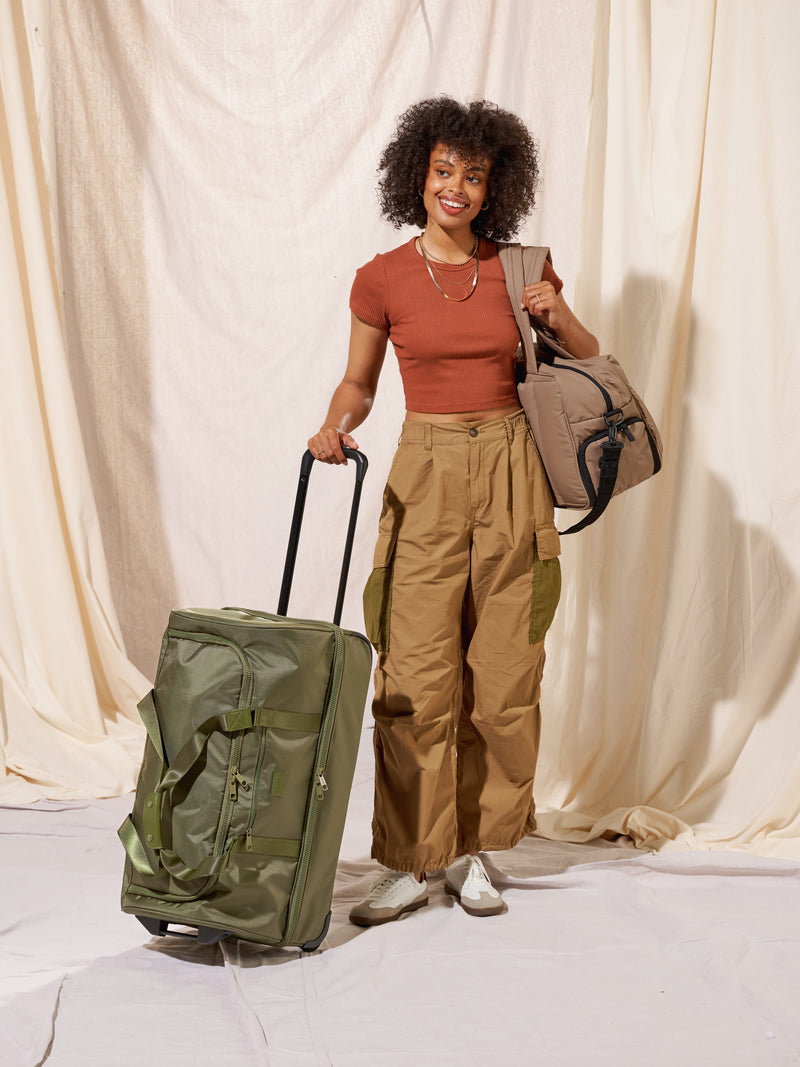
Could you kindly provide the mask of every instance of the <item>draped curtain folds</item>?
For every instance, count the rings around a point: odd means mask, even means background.
[[[793,200],[800,157],[793,134],[798,77],[790,42],[798,40],[800,12],[792,3],[709,2],[598,4],[577,296],[579,310],[621,360],[653,409],[665,435],[664,473],[614,504],[600,525],[565,548],[565,602],[550,641],[548,719],[537,788],[543,833],[575,841],[627,833],[639,844],[657,848],[740,846],[800,858],[800,675],[800,582],[798,575],[800,488],[792,458],[800,391],[796,328],[800,307],[789,258],[798,247],[800,221]]]
[[[549,246],[579,315],[621,361],[658,420],[667,448],[663,473],[615,502],[596,527],[564,542],[564,596],[547,645],[541,753],[535,787],[541,834],[572,841],[622,834],[652,849],[736,847],[800,858],[800,682],[798,675],[800,496],[793,468],[800,383],[792,252],[798,247],[795,42],[800,12],[792,0],[563,1],[395,0],[204,5],[153,0],[23,3],[1,0],[0,248],[7,341],[2,348],[0,668],[3,682],[4,798],[109,794],[130,788],[142,739],[133,705],[148,683],[125,658],[120,628],[138,668],[152,675],[168,608],[236,603],[268,610],[275,606],[300,456],[345,365],[348,295],[355,267],[406,238],[378,221],[374,175],[378,156],[399,112],[413,100],[445,91],[463,99],[484,96],[518,112],[541,139],[542,177],[538,209],[521,238]],[[290,612],[330,616],[352,471],[315,469]],[[373,413],[357,435],[371,463],[343,621],[361,629],[360,592],[369,567],[382,485],[402,417],[402,391],[390,352]],[[67,357],[59,319],[45,185],[54,196]]]
[[[114,795],[133,786],[143,735],[135,717],[135,703],[147,682],[126,658],[113,609],[98,522],[67,370],[55,275],[48,196],[43,171],[39,124],[48,113],[47,101],[40,96],[37,122],[35,91],[47,94],[49,75],[44,54],[47,37],[46,9],[40,5],[21,6],[4,0],[0,8],[0,286],[2,293],[2,386],[0,398],[0,706],[2,716],[0,798],[16,801],[50,797]]]

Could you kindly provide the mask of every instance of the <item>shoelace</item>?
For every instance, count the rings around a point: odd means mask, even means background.
[[[399,881],[405,876],[403,872],[389,872],[376,882],[371,889],[371,894],[376,894],[385,890],[389,890]]]
[[[487,885],[492,888],[492,884],[484,867],[481,860],[477,857],[472,857],[472,861],[467,872],[464,883],[464,888],[468,885],[473,886],[477,883],[482,883]]]

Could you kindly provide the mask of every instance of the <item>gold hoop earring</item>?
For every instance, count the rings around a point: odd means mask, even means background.
[[[481,205],[480,212],[487,210],[490,202],[488,199]]]

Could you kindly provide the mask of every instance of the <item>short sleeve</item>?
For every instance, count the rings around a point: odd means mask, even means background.
[[[352,312],[358,319],[375,328],[389,332],[388,303],[388,290],[385,269],[380,255],[376,255],[371,261],[358,269],[351,290],[349,305]]]
[[[557,295],[563,288],[563,283],[554,270],[549,260],[546,260],[543,269],[542,276],[542,280],[550,282],[554,287],[554,288]]]

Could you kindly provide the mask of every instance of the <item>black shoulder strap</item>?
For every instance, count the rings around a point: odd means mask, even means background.
[[[578,522],[564,531],[559,531],[560,535],[579,532],[593,523],[602,515],[612,498],[618,474],[619,464],[623,447],[622,442],[606,440],[602,444],[602,455],[599,462],[600,474],[595,502],[591,510]]]

